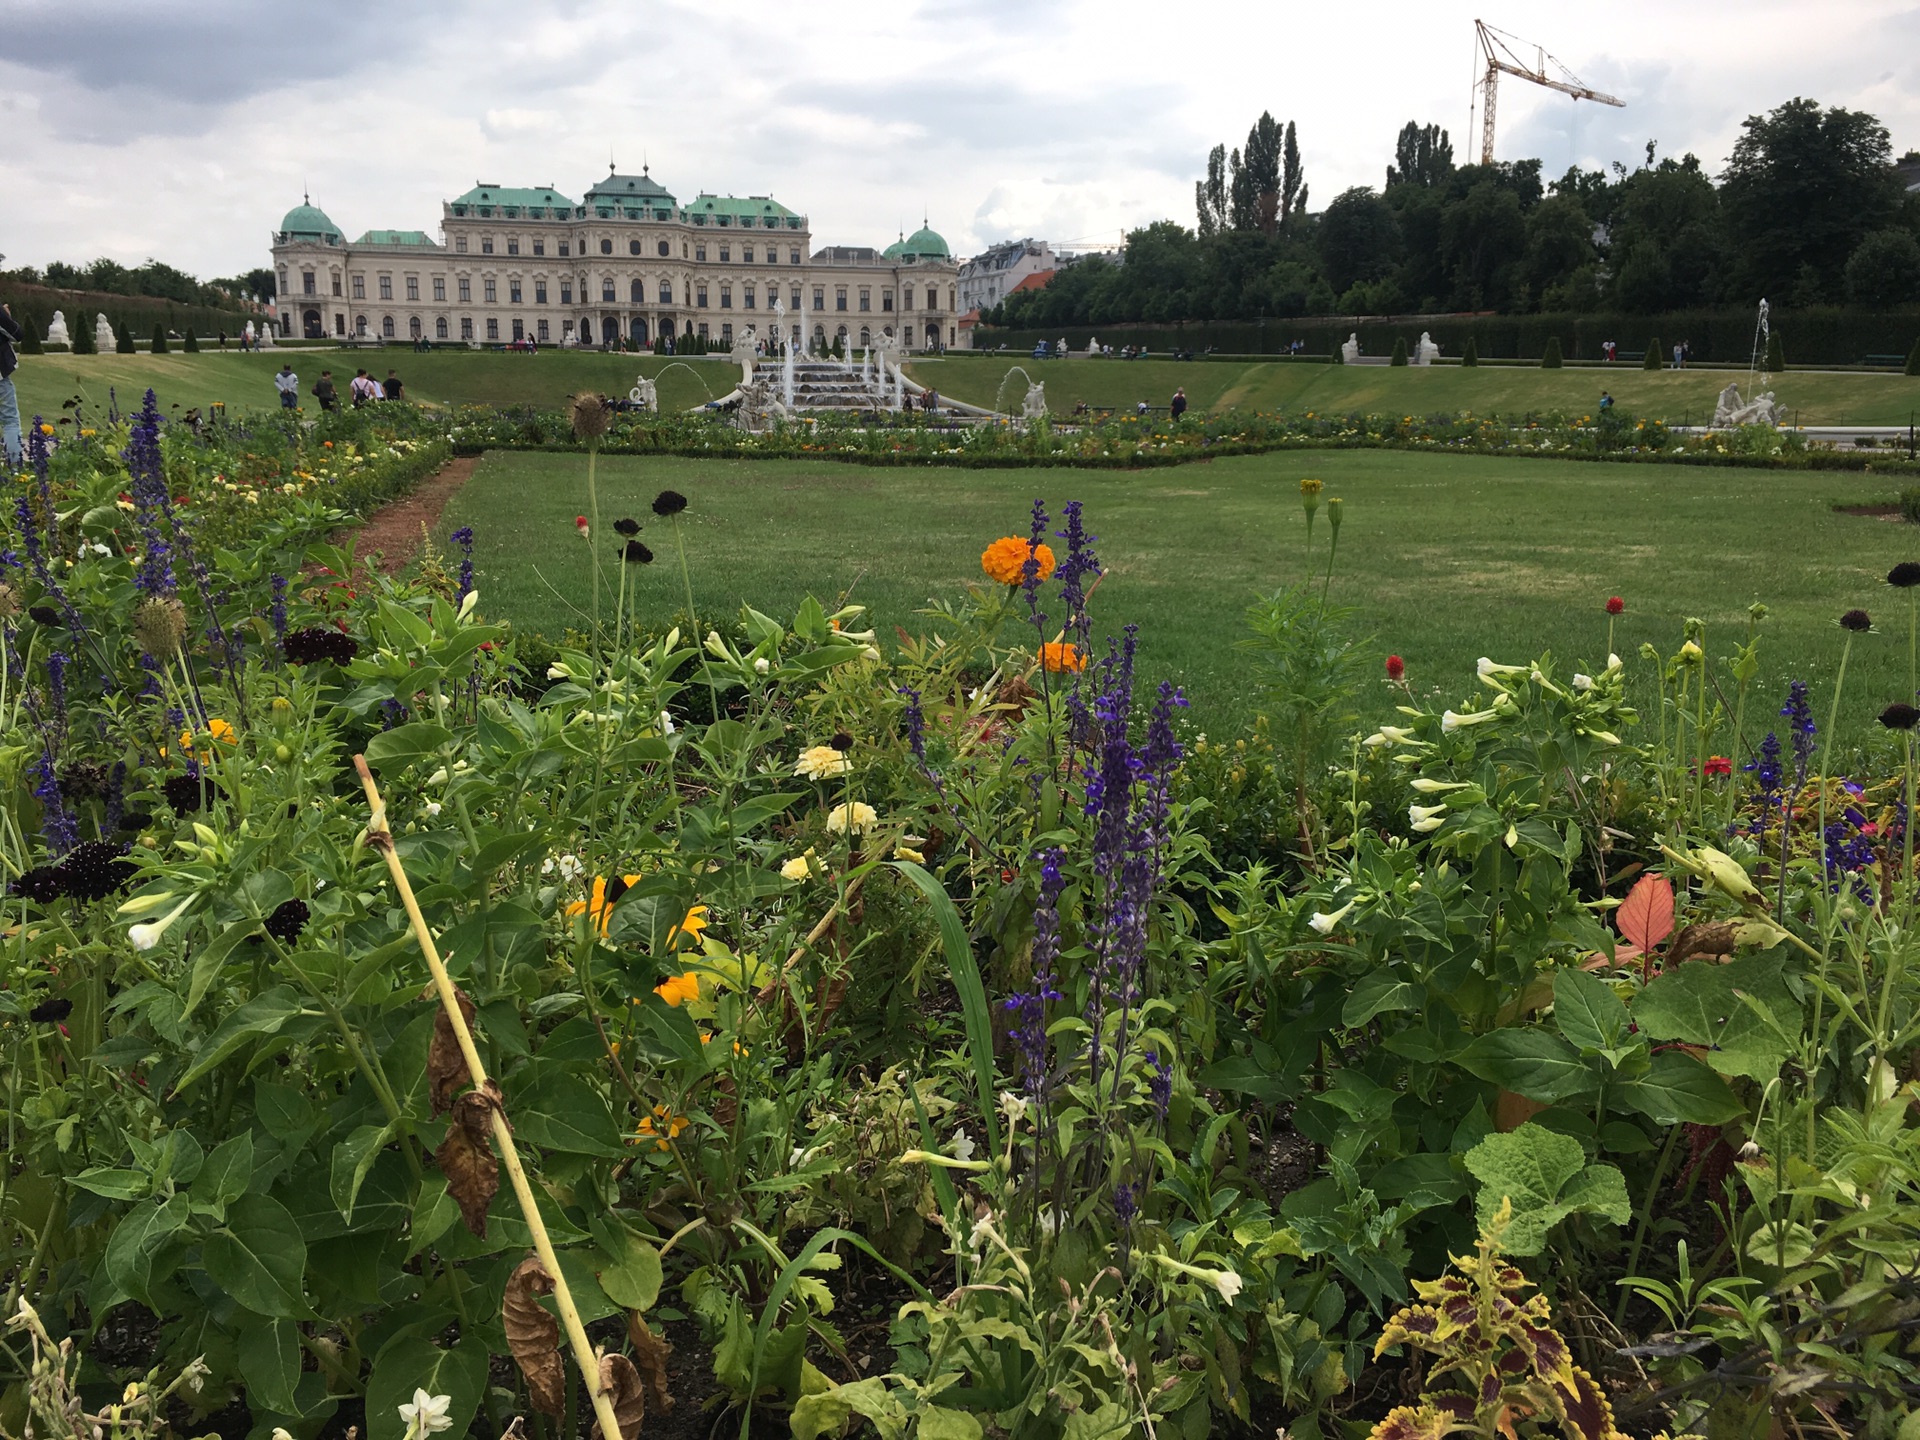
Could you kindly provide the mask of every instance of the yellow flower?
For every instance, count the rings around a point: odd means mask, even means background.
[[[696,944],[700,941],[702,933],[709,923],[708,908],[704,905],[694,905],[689,910],[681,922],[672,929],[667,938],[667,946],[673,948],[677,939],[684,935]]]
[[[794,768],[794,775],[810,779],[829,779],[848,773],[850,766],[844,754],[830,745],[815,745],[801,751]]]
[[[894,852],[897,858],[921,864],[925,864],[925,858],[922,852],[914,848],[906,846],[897,846]]]
[[[237,744],[237,735],[231,724],[223,718],[215,717],[208,722],[208,729],[214,740],[231,746]],[[179,742],[184,752],[190,754],[194,751],[192,731],[184,730],[180,733]]]
[[[877,814],[873,807],[862,802],[846,802],[832,809],[826,821],[826,828],[830,833],[839,834],[851,832],[856,835],[870,831],[877,823]]]
[[[608,933],[612,908],[624,892],[642,878],[638,875],[626,875],[617,878],[612,885],[603,877],[596,876],[592,883],[591,900],[569,902],[564,913],[569,919],[585,913],[592,917],[599,933],[604,936]]]
[[[1318,496],[1324,488],[1324,481],[1314,478],[1303,478],[1300,482],[1300,492],[1304,498],[1312,499]]]
[[[700,986],[698,972],[689,971],[679,975],[672,976],[654,989],[667,1005],[677,1008],[684,1003],[698,1000],[700,996]]]
[[[1051,673],[1068,672],[1076,673],[1085,669],[1086,657],[1078,646],[1064,642],[1046,642],[1041,647],[1040,660],[1044,669]]]
[[[39,427],[42,435],[48,437],[52,437],[55,433],[54,427],[43,422]]]
[[[783,864],[780,871],[782,878],[791,881],[801,881],[809,878],[814,869],[814,851],[810,848],[804,855],[794,856]]]
[[[642,1117],[638,1125],[635,1143],[643,1143],[650,1138],[654,1143],[655,1149],[664,1152],[670,1149],[670,1142],[678,1137],[689,1123],[687,1117],[674,1114],[668,1105],[661,1104],[655,1106],[651,1115]]]
[[[1008,536],[995,541],[981,555],[982,570],[993,580],[1010,586],[1021,584],[1025,578],[1025,569],[1030,555],[1038,564],[1037,580],[1046,581],[1055,569],[1055,557],[1049,546],[1018,537]]]

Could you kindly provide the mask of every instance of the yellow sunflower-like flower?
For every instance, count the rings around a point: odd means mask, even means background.
[[[689,1122],[686,1116],[674,1114],[669,1106],[660,1103],[654,1107],[651,1115],[642,1117],[638,1125],[634,1143],[644,1143],[649,1140],[653,1141],[655,1150],[663,1152],[670,1150],[670,1142],[678,1137],[686,1128]]]
[[[653,988],[668,1006],[677,1008],[684,1003],[698,1000],[700,996],[700,984],[698,972],[688,971],[682,974],[671,976],[661,984]]]
[[[1056,560],[1051,548],[1043,543],[1036,544],[1027,539],[1009,536],[996,540],[981,555],[982,568],[988,577],[999,583],[1011,586],[1021,584],[1025,577],[1025,568],[1030,555],[1038,562],[1037,580],[1046,581],[1054,571]]]
[[[1040,660],[1045,671],[1056,673],[1064,672],[1077,673],[1085,669],[1086,656],[1078,646],[1065,642],[1047,642],[1041,647]]]
[[[237,744],[237,734],[232,725],[226,719],[215,717],[208,721],[207,728],[214,740],[230,746]],[[183,730],[180,735],[179,742],[184,752],[192,754],[194,750],[193,735],[190,730]]]
[[[624,892],[642,878],[638,875],[619,876],[611,883],[604,877],[597,876],[593,879],[590,900],[575,901],[568,904],[564,913],[569,919],[585,913],[590,915],[600,935],[605,936],[608,932],[613,906]]]
[[[709,911],[706,905],[694,905],[677,925],[668,933],[667,942],[668,948],[677,948],[677,942],[683,935],[697,945],[703,932],[709,925]]]

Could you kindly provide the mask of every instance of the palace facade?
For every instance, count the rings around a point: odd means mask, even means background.
[[[639,176],[609,172],[577,201],[551,187],[515,188],[483,183],[443,205],[439,241],[419,230],[369,230],[353,241],[311,200],[289,211],[271,238],[280,331],[286,337],[499,344],[527,338],[543,343],[608,347],[697,334],[724,345],[750,328],[762,339],[777,333],[806,348],[877,345],[884,337],[919,351],[959,345],[958,268],[943,237],[926,227],[886,247],[829,246],[814,250],[809,219],[766,196],[735,197],[703,194],[683,204],[644,170]]]

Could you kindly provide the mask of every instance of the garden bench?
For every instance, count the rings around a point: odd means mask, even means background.
[[[1877,366],[1902,367],[1906,364],[1907,357],[1903,355],[1891,354],[1868,354],[1863,357],[1862,364]]]
[[[1616,350],[1614,363],[1619,364],[1626,363],[1639,364],[1644,362],[1645,350],[1637,351]]]

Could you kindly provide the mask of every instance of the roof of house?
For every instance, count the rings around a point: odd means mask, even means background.
[[[889,258],[915,257],[932,258],[951,258],[951,252],[944,238],[924,225],[919,230],[887,247],[883,253]]]
[[[769,196],[733,197],[703,193],[683,207],[683,213],[698,223],[709,223],[747,227],[779,228],[791,221],[789,228],[796,228],[801,217]]]
[[[354,244],[359,245],[433,246],[436,242],[424,232],[416,230],[402,230],[383,229],[366,231]]]
[[[1045,288],[1057,274],[1057,270],[1037,271],[1023,278],[1006,293],[1010,295],[1026,291],[1033,291]]]
[[[280,230],[295,238],[327,239],[336,242],[342,238],[340,228],[318,207],[313,206],[307,201],[287,212],[282,221]]]
[[[473,188],[449,202],[456,207],[469,206],[482,209],[507,211],[556,209],[571,213],[576,203],[552,187],[508,187],[478,181]]]
[[[638,176],[620,174],[612,171],[587,190],[583,203],[591,205],[597,200],[620,202],[639,200],[650,201],[664,200],[670,205],[675,203],[674,196],[658,182],[652,180],[644,167],[642,174]]]

